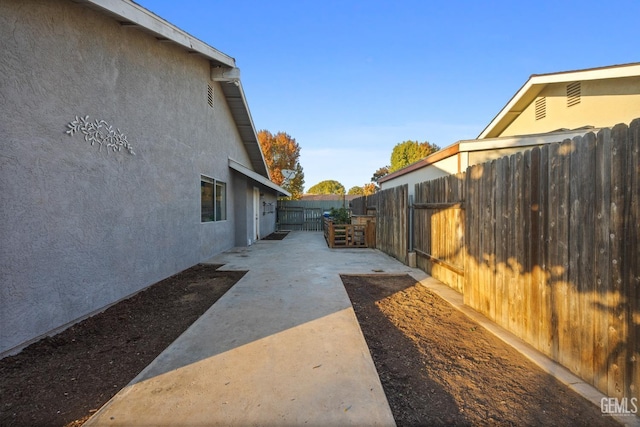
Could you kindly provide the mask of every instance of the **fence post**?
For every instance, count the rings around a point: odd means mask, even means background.
[[[333,222],[329,220],[327,223],[329,234],[328,232],[329,238],[329,247],[332,248],[334,247],[335,241],[335,229],[333,225]]]
[[[414,196],[409,194],[408,200],[409,204],[408,209],[408,225],[407,238],[408,244],[407,265],[412,268],[416,268],[417,265],[416,254],[414,250]]]

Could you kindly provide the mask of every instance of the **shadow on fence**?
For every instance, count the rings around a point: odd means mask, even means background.
[[[416,184],[412,235],[419,267],[463,294],[465,303],[515,334],[609,396],[621,398],[640,398],[640,360],[640,255],[638,248],[640,221],[640,122],[637,118],[630,126],[620,125],[561,142],[546,145],[486,163],[470,166],[465,173]],[[379,192],[375,196],[352,201],[352,210],[363,213],[363,207],[377,214],[377,247],[405,263],[408,237],[407,219],[409,211],[405,186]]]

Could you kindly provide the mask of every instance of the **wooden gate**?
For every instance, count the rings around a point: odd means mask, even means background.
[[[277,209],[277,230],[304,231],[322,231],[323,210],[320,208],[289,207],[279,206]]]

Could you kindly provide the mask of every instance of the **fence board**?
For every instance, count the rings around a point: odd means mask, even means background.
[[[610,249],[610,218],[611,158],[610,129],[599,131],[597,138],[597,149],[596,164],[597,169],[595,187],[595,209],[596,217],[595,224],[596,228],[594,239],[595,289],[597,296],[601,301],[594,309],[598,314],[594,320],[594,343],[593,380],[596,387],[601,390],[608,390],[608,355],[609,351],[608,338],[608,307],[606,299],[610,283],[610,263],[609,259]]]
[[[570,158],[572,172],[569,184],[570,205],[569,236],[570,234],[569,258],[570,262],[569,267],[569,272],[571,279],[571,285],[569,289],[570,329],[571,336],[570,341],[570,353],[568,357],[569,369],[577,375],[581,374],[580,364],[581,358],[581,345],[580,341],[581,315],[578,294],[578,285],[577,280],[579,276],[578,272],[582,265],[580,258],[581,236],[581,221],[583,205],[582,206],[583,190],[581,185],[582,165],[580,151],[577,146],[579,140],[572,140],[572,154]]]
[[[636,119],[630,124],[629,131],[628,172],[630,176],[630,191],[631,199],[629,213],[629,238],[627,242],[630,247],[629,270],[629,318],[628,323],[631,329],[628,335],[628,344],[629,352],[628,357],[629,365],[627,373],[629,380],[629,389],[634,386],[629,392],[629,397],[640,398],[640,392],[640,345],[640,252],[638,245],[640,238],[640,119]]]
[[[515,156],[514,187],[514,225],[512,234],[514,249],[513,255],[514,261],[513,265],[514,285],[513,304],[511,308],[510,326],[519,338],[524,338],[524,333],[521,322],[524,315],[525,299],[524,294],[525,290],[523,285],[524,281],[522,276],[523,266],[522,256],[524,253],[524,248],[526,236],[524,235],[523,206],[522,178],[524,173],[525,161],[524,156],[519,152]]]
[[[476,255],[478,252],[478,233],[471,231],[478,228],[480,219],[478,213],[477,203],[479,203],[478,194],[480,172],[482,169],[480,165],[474,165],[467,169],[466,176],[466,184],[467,193],[465,199],[466,214],[465,235],[465,242],[467,250],[465,261],[465,276],[463,297],[464,303],[474,308],[476,304],[475,296],[477,292],[476,285],[478,281],[478,263]]]
[[[505,212],[508,205],[508,195],[506,185],[506,174],[508,163],[508,159],[503,158],[495,161],[495,184],[496,188],[495,193],[495,237],[496,241],[495,246],[495,278],[494,319],[500,325],[504,324],[504,316],[508,314],[504,308],[509,308],[504,303],[507,299],[505,295],[506,288],[505,283],[506,276],[505,272],[507,252],[506,242],[508,213]]]
[[[593,353],[595,300],[594,296],[594,263],[592,257],[592,253],[594,245],[595,213],[594,207],[595,201],[594,193],[595,185],[595,149],[596,139],[594,133],[589,133],[576,142],[580,159],[580,169],[577,173],[581,183],[581,191],[580,240],[579,252],[578,256],[580,267],[575,281],[578,294],[580,317],[580,355],[581,377],[590,383],[593,383]]]
[[[553,339],[553,332],[551,324],[551,305],[552,307],[551,294],[548,280],[549,276],[549,270],[547,262],[547,255],[549,248],[548,232],[549,225],[548,204],[549,184],[548,180],[549,176],[549,146],[547,145],[540,148],[540,167],[538,180],[540,190],[538,198],[538,213],[539,221],[538,242],[539,250],[537,262],[538,267],[537,272],[537,286],[540,293],[539,340],[539,349],[548,356],[551,355],[551,351]]]
[[[504,321],[502,326],[508,329],[512,329],[515,323],[515,303],[517,296],[518,285],[517,280],[516,234],[517,228],[516,224],[517,215],[516,211],[517,205],[517,176],[518,164],[516,155],[512,155],[506,161],[508,165],[507,199],[509,204],[503,208],[509,213],[505,218],[506,236],[505,234],[507,252],[505,255],[505,281],[507,288],[505,294],[506,300],[503,304],[507,316],[503,315]]]
[[[534,320],[533,316],[537,315],[536,311],[533,306],[534,293],[532,287],[533,254],[532,253],[533,240],[532,231],[532,160],[532,151],[527,149],[524,153],[523,173],[521,177],[521,191],[522,195],[521,200],[522,230],[522,251],[520,255],[523,273],[520,275],[521,285],[523,291],[522,312],[522,322],[520,326],[522,330],[522,337],[528,342],[534,344],[535,339]]]
[[[571,153],[573,149],[573,141],[565,140],[560,146],[560,158],[557,178],[558,186],[558,200],[557,221],[558,225],[557,244],[558,248],[557,259],[557,266],[558,270],[556,278],[557,290],[556,296],[558,317],[558,361],[568,368],[571,354],[571,324],[570,304],[569,247],[569,214],[570,210],[569,187],[571,172]]]
[[[633,159],[638,160],[637,153],[634,154],[634,150],[637,146],[633,141],[632,135],[633,131],[630,127],[625,129],[623,144],[625,148],[624,156],[625,164],[623,169],[624,173],[624,191],[623,231],[619,240],[622,245],[622,251],[621,268],[623,277],[622,288],[624,319],[624,330],[625,342],[623,359],[625,363],[623,374],[623,396],[629,397],[636,392],[633,384],[634,372],[636,362],[634,356],[635,345],[634,313],[633,308],[634,302],[635,287],[633,283],[637,276],[633,272],[635,259],[633,255],[634,246],[632,237],[635,229],[636,234],[640,225],[633,213],[634,191],[634,179],[637,183],[638,176],[634,172],[635,166],[639,163],[633,163]]]
[[[625,308],[626,302],[624,297],[625,285],[624,271],[622,267],[623,258],[624,242],[626,235],[624,227],[625,185],[625,171],[627,140],[627,128],[623,125],[613,127],[611,134],[611,194],[610,241],[611,265],[610,271],[611,283],[610,289],[609,332],[608,340],[609,350],[608,395],[618,397],[624,397],[625,370],[626,366],[625,356],[626,334],[625,322],[627,315]]]

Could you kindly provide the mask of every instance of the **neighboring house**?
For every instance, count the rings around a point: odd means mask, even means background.
[[[494,159],[543,144],[560,141],[621,123],[629,123],[640,115],[640,63],[532,76],[475,140],[460,141],[417,162],[380,179],[379,183],[381,190],[409,183],[409,195],[413,194],[414,184],[454,173],[464,172],[468,166]]]
[[[640,63],[621,65],[532,76],[481,133],[478,139],[531,134],[545,133],[561,129],[575,129],[589,126],[602,128],[611,127],[619,123],[629,123],[640,115]]]
[[[40,337],[63,328],[157,282],[235,246],[245,246],[275,230],[275,211],[263,208],[290,193],[270,181],[234,59],[201,42],[133,2],[122,0],[8,0],[0,2],[0,37],[3,46],[0,61],[0,144],[0,356],[11,354]]]
[[[581,136],[588,132],[592,131],[596,132],[600,129],[588,128],[569,131],[560,131],[543,134],[513,137],[491,138],[480,140],[462,140],[432,154],[423,159],[393,173],[386,175],[377,182],[382,190],[402,185],[408,184],[408,196],[414,195],[414,188],[415,184],[445,176],[462,172],[472,165],[482,163],[541,145]]]

